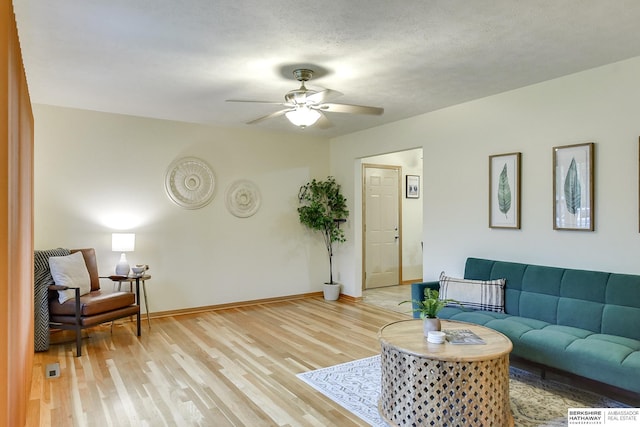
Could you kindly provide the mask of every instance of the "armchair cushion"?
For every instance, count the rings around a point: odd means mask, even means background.
[[[66,256],[53,256],[49,258],[49,263],[51,274],[56,285],[73,288],[80,288],[80,295],[84,295],[90,292],[91,288],[90,276],[82,254],[81,252],[76,252]],[[62,305],[66,301],[74,298],[75,294],[74,289],[58,290],[58,300]]]
[[[102,313],[108,312],[135,304],[135,294],[130,292],[122,292],[104,293],[100,290],[90,292],[80,297],[80,316],[91,316]],[[50,305],[50,314],[52,317],[57,316],[75,316],[75,300],[68,300],[61,304],[53,300]]]

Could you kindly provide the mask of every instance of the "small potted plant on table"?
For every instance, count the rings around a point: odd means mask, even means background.
[[[439,299],[439,291],[429,288],[425,288],[424,293],[424,299],[420,301],[412,300],[403,301],[399,304],[408,303],[415,303],[417,307],[412,311],[420,313],[420,318],[423,319],[423,323],[424,335],[427,336],[429,331],[441,331],[441,324],[440,320],[437,316],[441,309],[451,303],[461,304],[457,301],[452,299]]]

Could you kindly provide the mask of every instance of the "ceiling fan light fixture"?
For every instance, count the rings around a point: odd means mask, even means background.
[[[263,104],[281,104],[284,108],[274,112],[250,121],[246,124],[255,124],[266,120],[285,115],[292,124],[303,129],[319,122],[319,128],[327,128],[332,125],[324,113],[342,113],[380,115],[384,112],[384,108],[328,102],[343,93],[330,89],[318,91],[306,88],[305,83],[311,79],[314,71],[307,69],[295,69],[293,75],[301,84],[299,88],[287,92],[284,96],[284,102],[241,100],[227,100],[227,102],[247,102]]]
[[[294,110],[288,111],[285,115],[289,121],[293,124],[302,128],[315,124],[321,116],[321,113],[317,111],[306,106],[299,106]]]

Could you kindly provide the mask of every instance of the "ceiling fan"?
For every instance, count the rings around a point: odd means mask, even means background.
[[[291,123],[302,128],[316,124],[323,129],[332,125],[323,112],[364,114],[373,115],[380,115],[384,113],[384,108],[326,102],[343,94],[338,91],[328,89],[317,91],[306,88],[305,83],[310,80],[313,75],[313,70],[301,68],[293,71],[294,77],[301,82],[300,88],[287,92],[284,97],[285,102],[280,102],[245,100],[227,100],[227,102],[246,102],[251,103],[274,104],[285,106],[286,108],[250,121],[246,124],[254,124],[269,119],[285,115]]]

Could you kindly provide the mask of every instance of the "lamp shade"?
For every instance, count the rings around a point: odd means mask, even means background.
[[[134,251],[135,247],[135,233],[112,233],[112,251],[117,252],[129,252]]]
[[[288,120],[293,124],[300,127],[305,127],[313,125],[321,117],[321,113],[317,111],[306,106],[300,106],[294,110],[290,111],[285,114]]]

